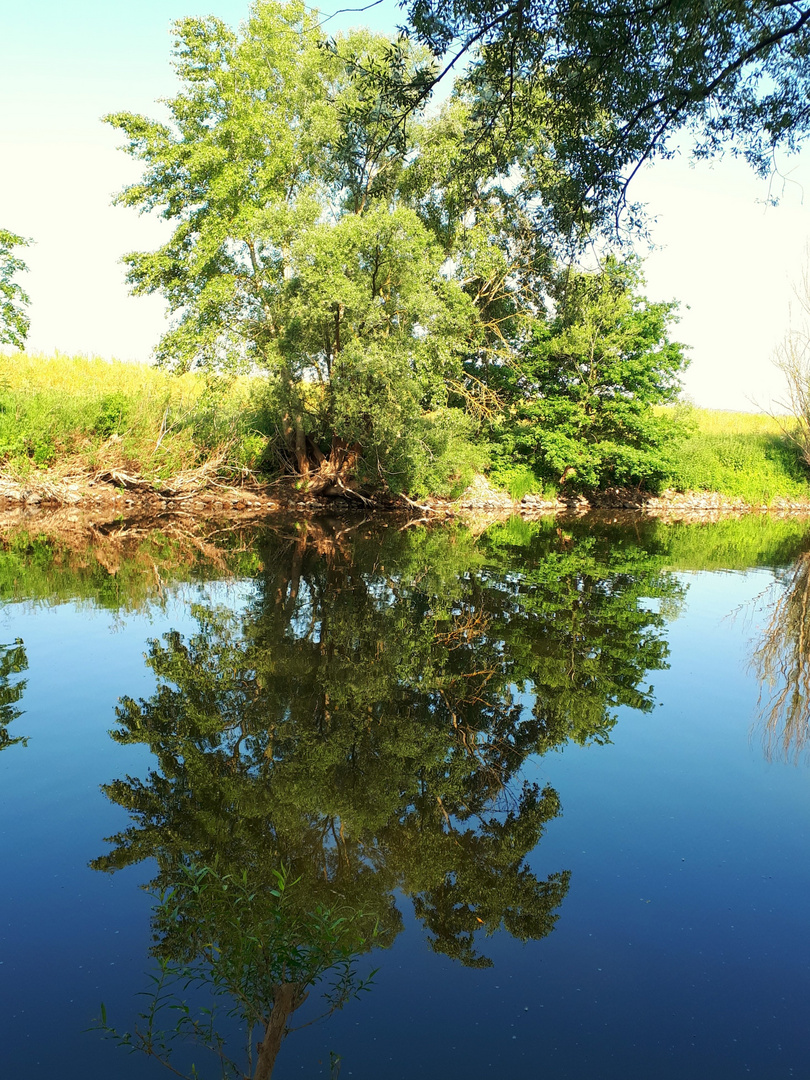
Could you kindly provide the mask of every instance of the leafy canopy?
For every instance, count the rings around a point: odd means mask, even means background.
[[[135,293],[162,292],[177,320],[157,349],[159,360],[177,370],[250,364],[268,371],[279,416],[276,461],[304,477],[312,492],[364,494],[353,482],[418,494],[462,488],[473,464],[484,464],[468,416],[495,423],[501,455],[539,453],[547,469],[565,474],[575,467],[582,482],[599,483],[610,471],[619,482],[661,475],[661,459],[643,455],[663,444],[667,433],[648,408],[671,398],[683,354],[665,340],[670,307],[630,302],[632,272],[615,264],[601,278],[554,270],[561,251],[600,225],[598,207],[583,201],[571,168],[582,131],[597,140],[606,122],[557,107],[543,72],[512,86],[509,109],[488,113],[500,101],[491,68],[495,45],[488,43],[440,111],[428,118],[422,108],[436,76],[433,55],[404,37],[394,42],[361,30],[327,43],[314,16],[300,1],[257,0],[238,34],[215,18],[182,20],[175,25],[175,63],[184,89],[168,102],[169,124],[122,112],[106,118],[127,136],[127,151],[144,165],[143,178],[120,193],[121,203],[160,212],[175,228],[163,248],[125,257]],[[603,337],[579,391],[568,359]],[[560,280],[569,282],[564,305]]]
[[[570,182],[573,203],[603,225],[625,205],[626,185],[643,161],[674,153],[673,135],[687,128],[698,156],[710,156],[729,146],[763,175],[771,170],[777,150],[793,151],[810,131],[810,114],[805,106],[810,92],[810,9],[807,4],[768,0],[587,0],[575,4],[550,0],[411,0],[408,7],[413,33],[444,58],[447,70],[452,59],[465,54],[471,59],[470,78],[481,85],[474,137],[500,146],[508,158],[534,123]]]
[[[417,145],[419,93],[433,69],[423,48],[358,31],[328,44],[313,13],[298,1],[258,0],[239,34],[215,18],[182,20],[175,25],[175,64],[184,89],[168,102],[169,124],[124,112],[105,118],[127,136],[126,152],[144,164],[143,178],[120,193],[120,203],[158,212],[175,227],[170,240],[158,250],[125,256],[134,293],[162,292],[177,320],[157,348],[158,360],[176,370],[256,365],[274,375],[286,456],[303,475],[330,457],[329,483],[338,481],[337,451],[350,447],[359,472],[396,489],[417,489],[437,442],[425,430],[425,416],[447,407],[447,382],[460,376],[462,361],[481,336],[475,298],[453,271],[451,248],[423,210],[423,184],[405,181]],[[372,355],[374,392],[365,396],[365,409],[348,408],[345,386],[366,386]]]
[[[120,193],[120,203],[158,211],[176,226],[171,240],[156,252],[128,255],[129,279],[136,293],[163,292],[179,321],[158,347],[158,358],[176,369],[244,360],[284,368],[291,376],[327,379],[336,356],[355,338],[408,343],[417,376],[434,337],[444,354],[444,323],[463,317],[463,296],[439,271],[445,256],[416,214],[396,201],[396,183],[411,145],[411,118],[398,123],[392,111],[407,94],[404,85],[420,78],[424,53],[360,31],[328,48],[314,15],[296,0],[286,4],[258,0],[240,36],[215,19],[185,19],[175,25],[175,65],[185,89],[167,103],[172,121],[169,126],[124,112],[105,118],[128,136],[127,152],[145,164],[144,178]]]

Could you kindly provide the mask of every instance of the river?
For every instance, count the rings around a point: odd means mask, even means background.
[[[282,1022],[273,1077],[469,1080],[486,1077],[610,1080],[806,1076],[810,943],[810,522],[764,515],[704,524],[589,517],[432,526],[390,519],[288,520],[237,530],[117,524],[65,536],[40,524],[5,535],[0,553],[0,1016],[0,1076],[70,1080],[149,1080],[169,1073],[209,1078],[252,1075],[269,1051],[256,1050],[272,1007]]]

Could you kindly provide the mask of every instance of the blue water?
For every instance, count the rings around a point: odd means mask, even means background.
[[[650,674],[656,706],[647,714],[621,706],[609,745],[567,745],[527,761],[524,774],[557,790],[563,807],[528,860],[538,878],[568,869],[571,883],[550,935],[524,945],[501,932],[483,942],[494,966],[472,970],[430,950],[406,895],[397,896],[406,927],[389,948],[361,961],[379,969],[372,990],[326,1021],[287,1038],[274,1075],[279,1078],[329,1075],[330,1050],[342,1055],[340,1078],[553,1077],[557,1079],[804,1077],[810,1075],[807,1014],[810,979],[810,785],[807,765],[767,760],[755,722],[759,686],[748,662],[763,621],[755,600],[775,582],[771,569],[680,573],[686,599],[666,628],[670,667]],[[121,1030],[131,1023],[149,969],[151,897],[141,888],[155,873],[151,859],[110,876],[87,866],[106,849],[104,839],[128,826],[129,815],[99,791],[113,777],[144,776],[153,763],[145,746],[122,746],[108,737],[120,696],[149,697],[156,682],[143,660],[147,641],[170,629],[194,633],[188,602],[202,598],[242,610],[255,594],[252,581],[178,587],[165,602],[119,616],[84,603],[13,603],[0,612],[0,640],[23,639],[28,658],[27,684],[12,731],[30,739],[0,753],[0,1017],[0,1077],[99,1080],[168,1076],[159,1063],[106,1042],[92,1026],[102,1002]]]
[[[766,762],[751,725],[758,687],[746,671],[751,626],[729,614],[754,599],[771,581],[763,571],[746,574],[704,573],[684,576],[689,588],[686,608],[669,630],[671,669],[654,676],[659,707],[649,717],[625,710],[608,747],[572,747],[536,762],[536,774],[560,791],[564,815],[552,823],[531,865],[543,875],[564,866],[572,871],[572,883],[553,934],[524,947],[504,937],[490,943],[497,965],[486,972],[468,972],[400,940],[380,973],[377,989],[354,1011],[334,1018],[323,1046],[347,1044],[354,1028],[363,1035],[345,1067],[354,1077],[487,1076],[578,1078],[785,1077],[810,1076],[806,1002],[810,988],[810,777],[806,767]],[[311,1060],[302,1053],[299,1074],[307,1075]]]

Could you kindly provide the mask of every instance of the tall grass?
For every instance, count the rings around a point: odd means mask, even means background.
[[[53,469],[66,475],[73,471],[116,468],[136,472],[153,481],[169,477],[217,457],[225,474],[261,469],[279,425],[279,405],[266,378],[213,379],[199,374],[173,376],[146,365],[111,362],[96,358],[16,353],[0,356],[0,463],[6,471],[22,478],[37,469]],[[757,504],[768,504],[775,498],[810,499],[810,478],[797,446],[784,434],[788,419],[758,414],[692,409],[687,412],[689,434],[671,452],[671,469],[665,486],[681,491],[716,492]],[[528,493],[556,494],[523,464],[493,472],[492,479],[518,499]]]
[[[786,436],[786,428],[791,422],[789,418],[777,418],[767,415],[696,409],[689,413],[690,434],[672,453],[668,486],[680,491],[708,491],[745,499],[749,503],[767,504],[776,497],[802,499],[810,498],[810,481],[796,444]]]
[[[211,380],[197,374],[171,376],[149,366],[62,355],[45,356],[17,353],[0,357],[0,458],[7,470],[22,476],[34,469],[54,468],[69,471],[78,467],[131,469],[156,480],[196,466],[224,449],[228,468],[255,467],[261,459],[271,424],[263,394],[265,387],[263,380]]]

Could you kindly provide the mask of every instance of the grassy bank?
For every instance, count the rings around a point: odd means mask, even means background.
[[[244,378],[226,382],[198,375],[170,376],[149,366],[59,355],[50,357],[19,353],[0,357],[0,460],[5,475],[23,482],[34,474],[48,471],[62,476],[117,470],[156,482],[204,467],[226,480],[263,468],[278,422],[265,380]],[[766,415],[691,409],[688,414],[689,435],[672,453],[671,475],[666,486],[679,491],[710,491],[758,505],[777,499],[810,500],[810,478],[794,446],[785,435],[782,422]],[[543,488],[525,468],[518,477],[502,478],[514,497]]]
[[[174,377],[145,365],[109,362],[99,359],[58,355],[50,357],[18,353],[0,357],[0,457],[6,473],[23,480],[36,470],[52,470],[62,474],[115,469],[139,474],[156,481],[196,468],[215,458],[225,474],[256,466],[267,442],[268,412],[251,380],[245,379],[224,383],[197,375]]]
[[[672,454],[672,471],[668,486],[680,491],[714,491],[755,504],[768,504],[773,498],[810,499],[810,478],[795,445],[784,433],[790,418],[776,418],[762,414],[693,409],[689,414],[690,434]]]
[[[708,492],[743,501],[751,505],[769,505],[774,499],[810,501],[810,472],[803,463],[797,447],[788,436],[791,421],[789,417],[775,418],[770,415],[679,407],[687,435],[669,450],[669,472],[661,487],[679,492]],[[525,494],[538,494],[548,499],[559,495],[559,486],[542,480],[523,464],[510,468],[501,468],[492,479],[519,501]]]

